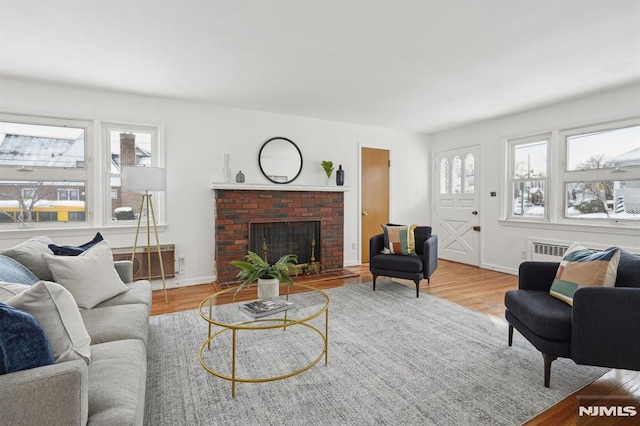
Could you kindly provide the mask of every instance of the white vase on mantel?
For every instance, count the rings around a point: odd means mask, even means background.
[[[270,300],[279,297],[279,288],[280,284],[277,278],[272,279],[258,279],[258,287],[257,285],[258,293],[258,298],[262,300]]]
[[[326,177],[326,178],[325,182],[326,186],[332,186],[334,183],[332,178],[330,177]]]
[[[224,158],[222,173],[223,175],[223,182],[227,183],[231,183],[231,176],[230,159],[230,155],[229,153],[225,153],[223,158]]]

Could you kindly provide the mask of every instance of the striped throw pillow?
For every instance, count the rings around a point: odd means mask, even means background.
[[[551,295],[573,306],[573,296],[579,287],[591,287],[598,286],[613,287],[615,284],[618,264],[620,256],[620,250],[615,247],[599,252],[595,252],[582,246],[577,243],[573,243],[569,248],[563,257],[550,290]]]
[[[382,225],[384,237],[384,242],[385,246],[383,250],[383,254],[415,255],[415,240],[414,231],[417,226],[418,225],[414,224],[409,226],[405,225]]]

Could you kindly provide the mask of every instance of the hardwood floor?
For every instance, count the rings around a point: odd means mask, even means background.
[[[439,260],[438,268],[431,278],[430,285],[424,279],[420,286],[420,291],[479,311],[489,315],[504,318],[504,293],[508,290],[517,288],[517,277],[510,275],[446,261]],[[576,396],[618,396],[635,398],[640,403],[640,372],[621,370],[611,370],[593,383],[566,398],[528,422],[527,425],[552,425],[556,426],[575,425],[578,421],[578,404]],[[169,303],[165,303],[163,291],[157,291],[153,293],[152,315],[156,315],[186,310],[196,309],[204,298],[219,288],[215,282],[201,285],[167,290]],[[317,276],[305,277],[297,277],[295,281],[321,288],[330,288],[359,283],[372,282],[372,278],[367,264]],[[255,298],[255,290],[249,289],[238,294],[237,301]],[[411,281],[393,279],[399,283],[415,289],[415,284]],[[542,355],[540,361],[540,383],[533,383],[532,386],[540,386],[543,392],[542,377]],[[505,346],[508,338],[505,334]]]

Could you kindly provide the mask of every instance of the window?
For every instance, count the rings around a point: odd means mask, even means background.
[[[474,194],[475,176],[475,160],[472,154],[470,153],[466,156],[465,163],[464,190],[464,193],[469,194]]]
[[[507,206],[509,218],[542,219],[547,219],[548,215],[545,206],[548,195],[545,193],[548,186],[548,153],[550,134],[511,140],[508,142],[509,152],[508,206]]]
[[[59,187],[58,192],[58,200],[73,200],[77,201],[80,199],[79,196],[79,189],[72,189],[66,188],[60,189]]]
[[[123,167],[134,166],[162,166],[159,153],[159,132],[157,127],[151,126],[138,126],[110,123],[104,125],[104,136],[108,150],[108,158],[110,158],[110,168],[109,179],[107,183],[105,202],[106,209],[105,216],[109,221],[117,221],[136,220],[141,213],[143,218],[147,217],[147,211],[140,211],[141,197],[140,193],[122,190],[121,173]],[[163,194],[156,194],[154,198],[154,206],[157,220],[162,223],[163,211],[164,213],[162,198]]]
[[[617,221],[640,220],[640,120],[634,119],[573,129],[560,133],[565,149],[565,157],[563,179],[564,207],[564,218],[574,220],[613,220]]]
[[[118,225],[118,221],[146,218],[146,212],[139,212],[141,195],[121,190],[120,173],[122,167],[127,165],[164,167],[164,152],[161,142],[163,134],[161,125],[125,125],[110,123],[98,123],[102,130],[98,139],[93,132],[94,122],[76,120],[0,114],[0,229],[19,224],[35,228]],[[154,207],[158,223],[164,223],[164,194],[154,194]]]
[[[32,199],[37,197],[37,192],[39,191],[35,188],[31,188],[27,187],[28,188],[21,188],[21,197],[24,199]]]
[[[450,194],[450,189],[449,162],[447,158],[442,158],[440,166],[440,194]]]
[[[453,181],[452,188],[454,194],[459,194],[461,191],[462,172],[461,169],[461,160],[459,156],[455,156],[452,161],[452,175]]]
[[[84,196],[84,189],[87,181],[88,171],[85,167],[90,122],[44,118],[40,118],[3,115],[0,119],[0,215],[3,223],[56,222],[86,221],[86,208]],[[70,212],[76,213],[71,220],[69,217]]]
[[[456,155],[452,158],[450,163],[448,158],[441,158],[439,165],[439,187],[440,194],[473,194],[475,190],[475,159],[473,154],[467,154],[462,161],[460,156]]]

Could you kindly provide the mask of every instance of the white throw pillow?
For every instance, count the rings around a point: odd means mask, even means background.
[[[32,287],[31,285],[4,282],[0,282],[0,302],[6,303],[10,299],[15,296]]]
[[[52,240],[48,237],[44,236],[37,236],[24,241],[13,247],[0,251],[1,254],[12,258],[20,263],[32,272],[41,280],[52,281],[52,276],[45,262],[42,258],[42,254],[52,254],[53,252],[49,249],[48,244],[52,244]]]
[[[70,291],[80,308],[89,309],[102,302],[128,290],[127,286],[123,283],[115,269],[111,249],[106,241],[102,241],[78,256],[58,256],[47,254],[42,255],[53,275],[54,280]]]
[[[90,344],[91,340],[74,299],[70,292],[60,285],[56,283],[44,281],[40,281],[21,293],[8,300],[6,304],[32,315],[38,320],[48,337],[54,353],[55,362],[63,362],[78,359],[84,359],[88,364],[90,360]]]

